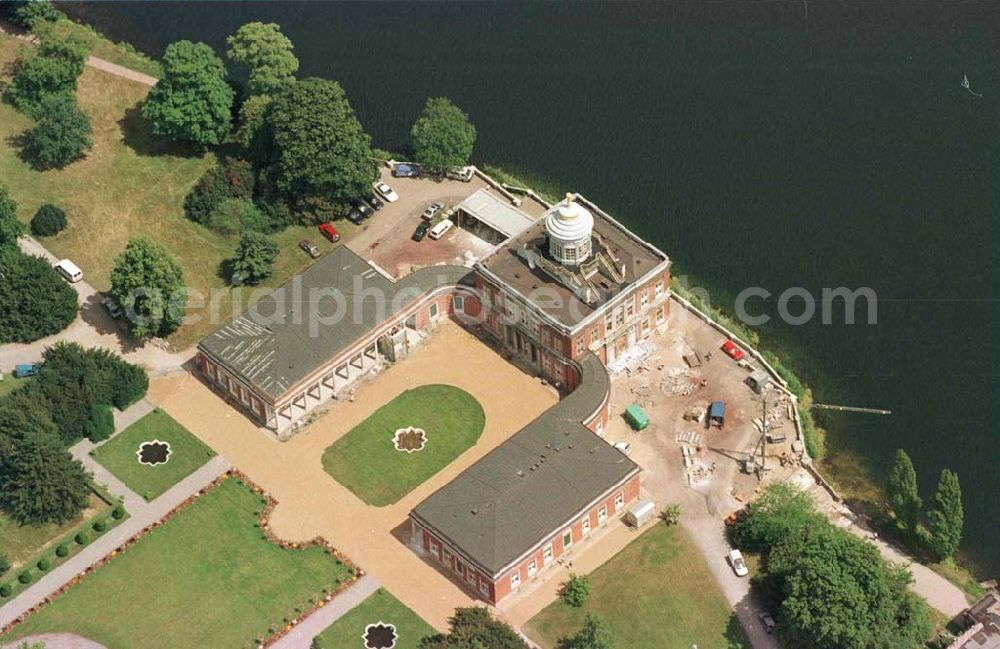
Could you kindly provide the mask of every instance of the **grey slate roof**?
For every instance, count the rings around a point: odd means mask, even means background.
[[[395,282],[385,277],[359,256],[345,246],[339,246],[304,271],[260,300],[243,314],[207,337],[199,344],[199,348],[223,363],[228,370],[276,401],[291,387],[401,310],[403,306],[438,286],[471,283],[470,269],[458,266],[434,266],[418,270]]]
[[[447,541],[496,577],[512,563],[555,532],[613,487],[639,471],[639,467],[626,456],[593,433],[580,422],[600,408],[611,386],[605,367],[595,355],[589,353],[580,359],[583,380],[577,389],[414,508],[411,516]]]

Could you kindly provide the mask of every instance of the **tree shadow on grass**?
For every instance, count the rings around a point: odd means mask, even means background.
[[[140,156],[173,156],[187,158],[198,158],[204,154],[204,149],[189,143],[172,141],[169,137],[154,135],[147,120],[143,116],[141,110],[143,102],[139,102],[126,111],[124,116],[118,123],[122,136],[122,142]]]

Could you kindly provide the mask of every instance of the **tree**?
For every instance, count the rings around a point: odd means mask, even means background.
[[[30,224],[31,231],[34,235],[46,237],[53,236],[63,230],[67,225],[67,220],[65,212],[59,207],[49,203],[45,203],[40,206],[33,217]]]
[[[26,133],[24,153],[37,169],[43,170],[64,167],[81,157],[94,146],[90,138],[91,124],[87,115],[78,107],[74,96],[68,93],[57,93],[44,96],[39,105],[36,125]]]
[[[11,567],[11,563],[9,559],[6,554],[0,552],[0,576],[6,573]]]
[[[116,257],[111,276],[111,294],[123,309],[130,332],[138,338],[169,335],[179,327],[184,318],[185,292],[182,270],[165,247],[145,236],[137,236],[130,239],[126,249]]]
[[[293,43],[281,33],[279,25],[272,23],[252,22],[244,25],[226,40],[229,46],[227,55],[232,62],[249,67],[249,77],[248,88],[250,96],[275,94],[294,81],[294,76],[299,67],[299,61],[293,53]]]
[[[450,631],[447,635],[441,634],[424,638],[419,645],[420,649],[528,649],[528,646],[509,625],[493,618],[484,607],[470,607],[466,608],[457,608],[450,621]]]
[[[198,223],[207,224],[211,215],[220,203],[228,199],[243,199],[250,200],[253,194],[255,182],[252,168],[249,163],[243,160],[226,159],[205,172],[185,199],[184,206],[186,217]]]
[[[887,478],[887,496],[891,507],[904,530],[911,535],[916,532],[922,505],[922,501],[919,495],[915,471],[911,460],[904,450],[898,448],[895,462]]]
[[[588,613],[582,626],[574,636],[562,640],[559,644],[559,649],[614,649],[616,645],[614,635],[608,623],[595,615]]]
[[[42,258],[23,254],[19,249],[9,246],[0,247],[0,297],[0,343],[13,342],[31,342],[63,330],[75,319],[78,309],[77,292],[59,276],[50,263]]]
[[[77,461],[53,438],[42,436],[28,436],[15,445],[10,455],[4,462],[4,469],[0,477],[0,507],[18,523],[24,525],[37,525],[47,523],[63,524],[78,515],[87,505],[88,481],[82,465]]]
[[[265,231],[268,227],[268,217],[249,200],[237,198],[231,198],[224,200],[215,207],[205,223],[208,228],[220,234],[227,235],[233,235],[250,231]]]
[[[926,606],[907,590],[911,578],[905,568],[886,563],[873,545],[827,523],[810,529],[807,533],[790,536],[780,542],[768,555],[762,580],[767,591],[778,600],[779,632],[784,640],[783,645],[804,649],[910,649],[922,645],[932,630]]]
[[[591,593],[591,585],[588,578],[571,573],[568,579],[563,585],[560,591],[560,598],[568,605],[577,608],[581,607],[585,604]]]
[[[163,77],[152,90],[142,109],[143,116],[149,121],[153,132],[180,141],[188,141],[200,146],[221,143],[229,133],[234,92],[227,82],[224,65],[209,45],[182,40],[168,46],[163,58]]]
[[[424,168],[432,172],[441,173],[468,164],[476,138],[476,128],[469,122],[468,115],[446,98],[428,98],[422,114],[412,126],[411,135],[415,158]]]
[[[256,95],[246,99],[240,107],[239,116],[239,127],[235,133],[234,138],[250,156],[259,159],[262,155],[258,145],[260,136],[263,127],[267,109],[273,98],[268,95]]]
[[[113,413],[108,405],[101,403],[95,403],[91,405],[90,416],[84,427],[84,435],[92,442],[97,443],[108,439],[114,432],[114,424]]]
[[[278,253],[278,247],[267,235],[257,232],[249,231],[242,234],[232,262],[233,276],[237,276],[244,282],[250,284],[257,284],[266,279],[272,274],[274,261]]]
[[[945,468],[941,473],[938,485],[933,497],[933,506],[927,515],[930,531],[930,543],[933,550],[942,560],[952,557],[957,550],[961,542],[964,520],[961,490],[957,474]]]
[[[265,150],[269,151],[269,159],[266,163],[265,175],[278,191],[301,208],[312,200],[327,201],[344,208],[354,199],[368,192],[377,172],[377,166],[372,156],[371,141],[354,114],[342,89],[336,82],[314,78],[296,82],[271,102],[265,117]]]
[[[662,511],[661,516],[662,519],[667,526],[674,526],[678,524],[680,520],[680,515],[681,513],[680,506],[676,504],[670,504]]]
[[[87,54],[86,45],[73,35],[62,37],[52,32],[46,31],[40,38],[39,47],[35,55],[21,62],[18,67],[14,79],[5,91],[4,98],[22,112],[36,118],[41,116],[42,100],[49,95],[75,93],[77,79],[84,70]]]
[[[16,248],[18,239],[24,234],[24,226],[17,217],[17,206],[15,201],[10,197],[8,189],[4,185],[0,184],[0,248],[11,247]]]
[[[733,545],[751,551],[768,551],[786,538],[796,535],[801,535],[804,531],[825,523],[825,519],[817,511],[809,495],[788,484],[778,483],[767,488],[760,498],[748,505],[744,514],[730,527],[730,538]]]
[[[43,23],[50,23],[58,21],[63,14],[56,9],[52,4],[50,0],[28,0],[20,4],[14,11],[12,17],[13,22],[30,30],[34,30]]]

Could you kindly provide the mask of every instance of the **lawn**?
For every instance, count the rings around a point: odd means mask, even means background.
[[[139,111],[149,87],[88,67],[78,81],[78,101],[92,121],[94,148],[85,158],[61,170],[38,172],[20,158],[13,139],[32,126],[32,120],[6,104],[0,104],[0,181],[7,186],[19,207],[18,216],[27,223],[42,203],[52,202],[66,210],[69,223],[65,231],[41,241],[56,256],[70,258],[83,269],[86,279],[99,290],[108,290],[114,259],[133,235],[144,234],[165,245],[183,268],[185,283],[214,308],[194,310],[199,299],[191,298],[188,321],[169,340],[174,349],[186,349],[230,318],[235,295],[220,275],[221,262],[232,256],[238,239],[219,235],[183,217],[183,201],[190,188],[215,161],[213,153],[199,154],[150,133]],[[291,227],[274,236],[280,250],[269,285],[275,287],[306,266],[309,258],[296,247],[299,240],[306,237],[323,244],[313,228]],[[34,47],[8,36],[0,36],[0,86],[10,80],[10,66],[22,48]],[[252,295],[249,289],[241,294],[244,305]],[[343,228],[345,237],[354,230],[352,226]]]
[[[16,569],[28,561],[32,561],[44,550],[50,547],[81,525],[99,515],[107,514],[112,508],[95,495],[91,493],[88,507],[78,516],[62,525],[46,524],[39,526],[21,526],[0,511],[0,552],[5,553],[15,567],[0,580],[14,578]]]
[[[207,462],[216,453],[163,411],[157,409],[144,416],[125,430],[93,451],[94,458],[134,491],[148,501],[154,499]],[[136,453],[142,443],[151,440],[166,442],[170,445],[171,453],[167,462],[153,466],[139,462]]]
[[[5,374],[3,380],[0,380],[0,396],[6,395],[30,379],[26,378],[16,378],[11,374]]]
[[[560,638],[572,635],[581,626],[586,613],[592,613],[604,619],[611,625],[619,647],[656,647],[660,649],[689,649],[696,644],[701,649],[747,649],[751,646],[731,609],[725,600],[697,547],[682,528],[657,524],[608,562],[590,575],[592,594],[583,608],[572,608],[558,600],[531,619],[526,629],[530,637],[549,649],[554,648]]]
[[[379,589],[360,604],[338,620],[318,636],[322,649],[357,649],[362,646],[361,640],[368,624],[384,622],[395,626],[397,637],[395,649],[417,649],[421,638],[437,633],[434,629],[415,613],[383,589]]]
[[[88,25],[75,22],[67,17],[59,20],[54,27],[58,34],[71,34],[83,41],[86,45],[91,55],[108,61],[158,78],[162,76],[163,71],[161,63],[137,51],[130,45],[126,43],[116,44]]]
[[[447,465],[477,441],[485,426],[485,415],[479,402],[465,391],[449,385],[428,385],[406,391],[382,407],[325,450],[322,464],[328,473],[368,504],[382,506],[394,503]],[[409,426],[425,429],[427,440],[424,449],[411,453],[396,450],[393,439],[396,430]]]
[[[320,599],[324,589],[332,589],[352,576],[349,569],[320,547],[285,550],[267,540],[256,526],[258,513],[265,505],[261,498],[235,478],[230,478],[204,495],[127,550],[80,581],[14,630],[15,637],[61,630],[85,636],[111,649],[198,647],[233,647],[256,646],[254,639],[267,633],[268,628],[285,626],[283,620]]]

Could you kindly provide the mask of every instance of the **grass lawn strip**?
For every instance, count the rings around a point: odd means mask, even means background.
[[[479,402],[467,392],[450,385],[428,385],[405,391],[378,410],[325,450],[322,464],[328,473],[368,504],[382,507],[394,503],[446,466],[479,439],[485,424],[485,414]],[[411,426],[426,431],[426,443],[423,449],[409,453],[397,450],[393,442],[396,431]]]
[[[437,632],[420,617],[385,590],[379,589],[357,606],[335,622],[318,636],[322,640],[324,649],[357,649],[363,645],[361,640],[367,625],[382,622],[394,625],[398,637],[394,649],[417,649],[422,638],[429,635],[433,635]]]
[[[96,460],[126,484],[129,488],[149,501],[154,499],[202,466],[215,455],[213,451],[163,411],[157,409],[144,416],[125,430],[97,448],[92,453]],[[142,442],[156,440],[169,443],[171,451],[168,462],[152,466],[139,463],[136,453]]]
[[[290,622],[324,600],[324,592],[335,592],[354,581],[355,569],[319,545],[290,550],[275,543],[261,531],[259,518],[275,505],[239,479],[226,475],[199,497],[175,510],[174,515],[119,553],[113,553],[100,565],[12,630],[12,639],[45,632],[68,632],[87,637],[110,648],[244,647],[289,628]]]
[[[689,649],[695,644],[701,649],[749,649],[750,645],[735,615],[725,600],[697,547],[682,528],[657,524],[589,576],[593,592],[583,608],[571,608],[559,599],[530,620],[526,628],[527,634],[548,649],[555,648],[560,638],[571,636],[580,628],[587,613],[593,613],[611,624],[618,647],[655,647],[659,649]]]

